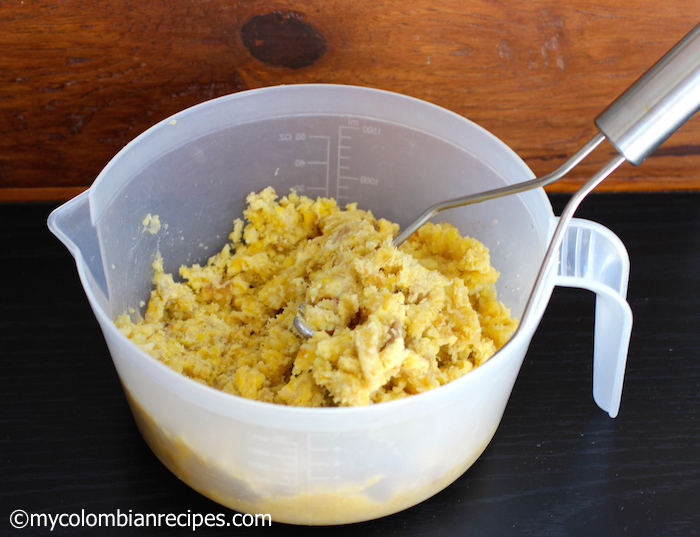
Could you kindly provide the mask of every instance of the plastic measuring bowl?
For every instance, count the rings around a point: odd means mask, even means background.
[[[435,201],[529,179],[534,175],[516,154],[491,134],[462,117],[429,103],[389,92],[348,86],[300,85],[247,91],[203,103],[161,122],[127,145],[106,167],[89,190],[54,211],[48,225],[74,255],[83,286],[100,325],[139,428],[158,458],[187,484],[221,504],[243,512],[271,514],[277,521],[306,524],[350,523],[395,513],[434,495],[460,476],[480,456],[496,431],[535,328],[521,331],[484,366],[436,390],[395,401],[358,408],[292,408],[233,397],[180,375],[143,352],[117,330],[113,319],[131,308],[142,309],[151,289],[152,263],[157,253],[163,255],[165,271],[176,274],[180,265],[205,261],[226,243],[234,218],[241,216],[247,194],[272,185],[280,195],[295,187],[301,194],[331,196],[373,211],[375,215],[404,224]],[[595,382],[607,383],[595,400],[612,415],[616,414],[632,315],[624,300],[629,264],[624,246],[607,228],[576,219],[567,235],[558,272],[552,271],[536,309],[540,319],[555,283],[593,289],[599,297],[596,330]],[[516,317],[522,313],[556,221],[546,194],[539,189],[439,215],[489,246],[492,263],[500,272],[497,293]],[[160,230],[145,224],[148,214],[159,216]]]

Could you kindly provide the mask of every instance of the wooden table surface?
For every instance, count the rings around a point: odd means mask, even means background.
[[[512,147],[539,176],[552,171],[595,133],[593,118],[699,22],[697,0],[636,0],[633,6],[622,0],[530,0],[524,3],[501,0],[427,0],[374,2],[357,0],[249,0],[241,3],[224,0],[153,0],[149,2],[81,0],[7,1],[0,6],[0,200],[67,199],[89,186],[106,163],[128,142],[157,122],[185,108],[225,94],[279,84],[326,83],[368,86],[406,94],[443,106],[478,123]],[[626,164],[600,188],[618,191],[700,190],[700,119],[694,118],[639,168]],[[549,190],[573,191],[608,159],[613,151],[608,145]]]
[[[500,426],[491,444],[475,465],[447,489],[415,507],[384,519],[331,529],[335,535],[404,536],[603,536],[691,536],[700,534],[700,230],[700,194],[592,194],[577,215],[603,223],[620,236],[631,253],[629,299],[635,318],[620,414],[615,420],[596,407],[591,396],[593,297],[589,292],[557,288],[529,351]],[[172,475],[153,455],[136,429],[99,329],[80,286],[71,256],[46,228],[46,219],[54,203],[0,205],[3,297],[0,309],[0,484],[0,535],[326,535],[329,528],[308,528],[277,524],[264,528],[128,528],[12,529],[9,515],[18,508],[32,514],[129,513],[219,514],[230,520],[234,513],[197,494]],[[558,214],[567,196],[563,193],[551,196]]]

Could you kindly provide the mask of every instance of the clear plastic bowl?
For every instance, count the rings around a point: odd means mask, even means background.
[[[162,253],[166,271],[176,273],[180,265],[204,261],[222,247],[250,192],[272,185],[282,195],[292,188],[307,196],[329,195],[405,225],[433,202],[533,178],[533,174],[515,153],[484,129],[445,109],[402,95],[365,88],[328,85],[298,85],[246,91],[200,104],[161,122],[127,145],[106,167],[89,190],[54,211],[48,225],[75,257],[81,281],[101,327],[139,429],[159,459],[184,482],[213,500],[241,512],[270,513],[275,521],[302,524],[340,524],[372,519],[403,510],[439,492],[465,472],[486,448],[497,428],[535,328],[522,329],[492,359],[469,374],[438,389],[401,400],[358,408],[295,408],[247,400],[211,389],[175,372],[140,350],[116,329],[114,319],[131,308],[143,308],[151,289],[152,263],[157,252]],[[498,295],[517,317],[522,313],[556,220],[544,191],[536,190],[440,214],[439,220],[448,220],[489,246],[493,265],[499,270]],[[538,298],[537,323],[556,283],[591,288],[608,301],[604,314],[631,323],[624,302],[628,268],[625,248],[609,230],[588,222],[575,221],[563,250],[570,259],[548,278],[547,292]],[[620,389],[629,332],[609,322],[595,338],[620,347],[614,356],[596,357],[596,368],[606,380],[613,372]],[[146,215],[158,215],[162,228],[154,235],[143,228]],[[599,404],[615,415],[620,393],[616,401]]]

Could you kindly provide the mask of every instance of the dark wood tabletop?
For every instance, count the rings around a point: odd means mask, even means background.
[[[592,194],[576,215],[605,224],[625,242],[632,262],[628,298],[635,318],[619,417],[612,419],[595,405],[591,396],[594,296],[586,291],[557,288],[533,341],[497,434],[479,460],[451,486],[422,504],[383,519],[332,529],[334,535],[429,536],[541,535],[556,536],[700,536],[700,193]],[[0,204],[0,246],[2,253],[2,300],[0,304],[0,535],[327,535],[328,528],[309,528],[273,523],[271,527],[227,527],[91,528],[79,526],[81,513],[157,513],[221,515],[230,520],[235,513],[199,495],[172,475],[150,451],[136,428],[103,339],[78,280],[74,262],[65,247],[47,231],[46,218],[56,203]],[[79,527],[12,528],[12,512],[65,516],[62,521]],[[550,195],[557,214],[568,197],[564,193]]]

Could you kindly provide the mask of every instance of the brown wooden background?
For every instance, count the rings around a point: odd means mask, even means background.
[[[595,133],[593,117],[700,21],[699,0],[531,0],[510,2],[502,0],[297,0],[281,1],[259,0],[62,0],[58,1],[0,0],[0,200],[66,199],[86,188],[105,164],[126,143],[154,123],[198,102],[233,92],[270,85],[315,82],[354,84],[402,92],[443,106],[476,121],[512,147],[539,176],[553,169]],[[638,168],[625,164],[599,188],[606,190],[661,190],[700,189],[700,118],[694,118]],[[613,154],[607,145],[550,190],[572,190]]]

